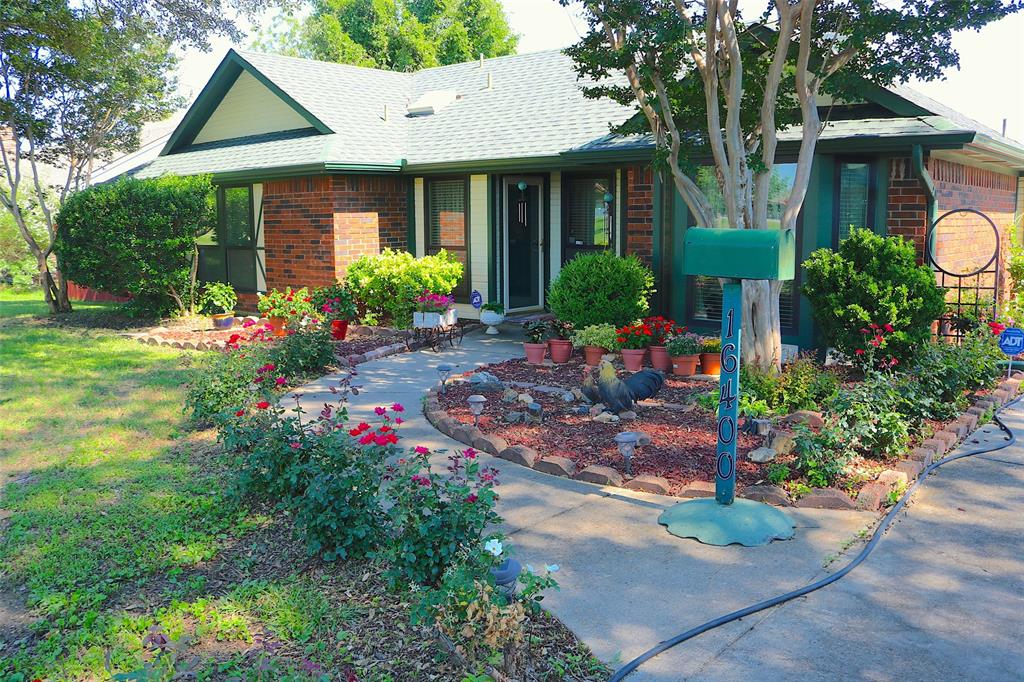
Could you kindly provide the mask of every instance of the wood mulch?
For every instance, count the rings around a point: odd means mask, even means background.
[[[593,421],[590,416],[575,413],[581,402],[568,403],[559,395],[523,388],[516,389],[527,393],[544,407],[544,424],[507,424],[500,418],[511,411],[524,411],[523,403],[504,403],[499,394],[490,393],[479,426],[485,433],[498,435],[510,443],[529,446],[542,454],[567,457],[581,469],[593,464],[612,467],[625,476],[624,462],[612,438],[624,430],[645,431],[652,439],[651,445],[638,448],[633,458],[633,475],[647,474],[664,477],[670,482],[670,494],[677,494],[691,481],[713,481],[716,449],[715,419],[711,412],[691,404],[697,395],[715,387],[712,382],[669,376],[655,399],[637,404],[638,419],[605,424]],[[519,358],[485,368],[503,382],[520,382],[568,389],[579,388],[583,378],[583,359],[574,357],[567,364],[534,366]],[[737,479],[740,484],[754,484],[764,478],[765,465],[749,461],[741,455],[761,445],[759,437],[741,433],[737,442],[738,460]],[[453,383],[444,395],[438,395],[442,408],[459,421],[473,422],[466,398],[479,390],[470,383]]]

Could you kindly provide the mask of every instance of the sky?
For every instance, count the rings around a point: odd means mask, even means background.
[[[1008,136],[1024,142],[1024,13],[1020,13],[988,25],[979,32],[960,33],[954,36],[954,47],[960,54],[960,70],[949,69],[942,80],[924,83],[910,82],[911,86],[929,96],[998,131],[1006,118]],[[519,53],[566,47],[575,43],[587,28],[576,9],[562,7],[556,0],[501,0],[513,30],[520,34]],[[199,92],[232,43],[222,39],[213,42],[213,48],[208,54],[193,50],[184,53],[178,72],[179,86],[183,95],[193,97]],[[246,48],[249,42],[248,38],[235,47]]]

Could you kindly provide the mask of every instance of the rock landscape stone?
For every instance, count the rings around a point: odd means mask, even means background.
[[[638,491],[664,495],[669,494],[670,486],[668,480],[662,477],[651,475],[639,475],[625,483],[625,488]]]
[[[754,485],[743,488],[738,495],[743,498],[774,505],[779,506],[791,506],[788,496],[782,487],[774,485]]]
[[[623,482],[622,474],[610,467],[599,465],[591,465],[576,474],[575,478],[579,480],[602,485],[622,487]]]
[[[577,472],[577,468],[574,462],[566,457],[558,456],[547,456],[535,462],[534,467],[535,470],[554,475],[572,478]]]
[[[747,458],[751,461],[759,463],[763,463],[775,460],[777,452],[772,448],[768,447],[759,447],[747,453]]]
[[[845,492],[832,488],[814,488],[811,492],[798,499],[793,506],[807,508],[839,509],[852,510],[857,508],[856,503]]]

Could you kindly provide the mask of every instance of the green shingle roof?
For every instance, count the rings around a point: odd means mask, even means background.
[[[431,164],[542,157],[551,157],[607,134],[610,126],[626,120],[633,111],[606,99],[596,100],[584,98],[570,58],[556,50],[484,60],[433,68],[409,74],[251,52],[230,53],[226,59],[257,71],[330,129],[325,135],[311,129],[291,138],[269,135],[240,138],[223,144],[186,147],[166,153],[135,174],[142,176],[209,172],[223,174],[318,165],[392,168]],[[430,116],[407,116],[408,105],[425,92],[454,89],[459,98]]]

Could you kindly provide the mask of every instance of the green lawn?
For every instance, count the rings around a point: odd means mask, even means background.
[[[188,656],[201,656],[193,670],[202,678],[225,675],[259,665],[256,657],[242,655],[254,643],[277,642],[261,657],[283,676],[309,658],[308,667],[325,658],[323,640],[336,643],[342,621],[356,610],[327,603],[324,580],[295,575],[306,557],[291,558],[277,546],[266,555],[282,564],[268,572],[258,548],[267,519],[244,510],[227,496],[223,468],[210,433],[188,433],[181,414],[184,373],[179,353],[140,344],[107,331],[60,325],[33,316],[46,310],[37,293],[0,293],[0,641],[0,679],[106,679],[109,671],[137,671],[154,656],[142,646],[149,627],[156,624],[173,640],[188,642]],[[107,305],[78,305],[77,322]],[[285,644],[293,647],[288,657],[275,654]]]

